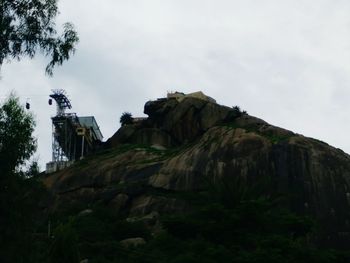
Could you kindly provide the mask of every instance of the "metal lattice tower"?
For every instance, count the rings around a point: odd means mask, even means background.
[[[87,154],[88,154],[94,150],[98,142],[102,141],[103,137],[94,117],[92,116],[77,117],[76,113],[67,113],[66,110],[72,108],[71,102],[66,95],[65,91],[61,89],[57,90],[52,90],[53,93],[50,96],[49,103],[51,106],[54,99],[57,109],[56,115],[52,117],[52,162],[47,163],[46,170],[49,173],[62,169],[71,165],[75,161],[83,158]]]
[[[63,89],[59,89],[55,90],[51,90],[54,92],[49,96],[55,100],[57,108],[56,116],[52,117],[52,162],[63,162],[73,160],[75,159],[74,152],[75,154],[75,146],[76,146],[74,138],[75,126],[76,120],[77,118],[75,114],[67,113],[65,111],[72,108],[70,100],[67,98],[66,93]]]
[[[55,89],[57,90],[52,90],[53,92],[54,93],[49,96],[52,98],[56,101],[57,107],[57,111],[56,116],[61,116],[65,114],[65,110],[67,109],[71,109],[72,108],[71,103],[67,97],[66,94],[65,90],[61,89]]]

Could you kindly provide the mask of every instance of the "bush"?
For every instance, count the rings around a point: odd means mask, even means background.
[[[120,122],[122,126],[129,124],[132,124],[133,122],[133,118],[131,113],[129,112],[126,112],[122,113],[122,114],[120,118]]]
[[[78,263],[79,261],[78,242],[78,238],[75,230],[72,225],[72,221],[65,224],[60,224],[55,230],[54,234],[54,238],[55,238],[50,251],[50,263]]]

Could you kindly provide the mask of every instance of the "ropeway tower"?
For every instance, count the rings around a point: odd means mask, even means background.
[[[71,103],[67,96],[65,90],[59,89],[61,90],[53,90],[53,94],[50,95],[51,98],[55,100],[57,109],[56,112],[56,116],[52,117],[52,162],[63,162],[70,161],[74,160],[74,158],[71,153],[72,153],[72,146],[74,149],[75,145],[74,136],[72,136],[74,131],[74,123],[76,123],[76,116],[74,113],[68,114],[66,113],[66,109],[71,109],[72,107]],[[52,104],[52,100],[49,100],[49,104]]]
[[[52,91],[53,92],[50,96],[49,103],[51,106],[54,99],[56,106],[56,115],[52,117],[52,162],[48,163],[46,169],[47,173],[53,172],[64,168],[70,166],[73,162],[82,158],[87,154],[95,149],[97,141],[102,141],[103,137],[101,132],[93,116],[79,117],[74,113],[67,113],[66,110],[72,109],[71,103],[64,90],[62,89],[57,89]]]

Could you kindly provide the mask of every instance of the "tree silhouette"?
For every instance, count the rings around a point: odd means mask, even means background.
[[[79,39],[78,36],[71,23],[65,23],[63,27],[63,33],[59,36],[55,28],[55,18],[58,13],[57,0],[0,0],[0,66],[6,61],[14,59],[20,60],[24,56],[31,58],[35,56],[37,51],[41,51],[44,55],[52,57],[46,68],[46,73],[52,75],[54,66],[61,65],[64,61],[69,59],[70,55],[75,52],[75,46]]]
[[[122,113],[122,114],[120,118],[120,122],[122,126],[129,124],[132,124],[133,122],[133,118],[131,113],[129,112],[126,112]]]

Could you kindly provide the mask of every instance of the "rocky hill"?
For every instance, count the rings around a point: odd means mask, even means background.
[[[167,98],[146,102],[144,112],[149,118],[137,120],[132,124],[122,126],[104,145],[103,149],[68,168],[46,177],[44,182],[54,196],[52,210],[76,206],[87,209],[93,204],[98,202],[103,203],[129,218],[141,218],[152,221],[156,226],[158,216],[167,213],[190,211],[192,207],[186,198],[178,198],[178,194],[199,192],[215,181],[228,182],[236,182],[241,188],[258,189],[259,193],[265,196],[283,196],[285,205],[297,213],[314,217],[323,230],[322,241],[349,245],[350,237],[350,156],[339,149],[332,147],[325,143],[269,124],[262,120],[242,112],[237,108],[225,107],[205,98],[185,97],[180,100],[176,98]],[[244,191],[236,188],[237,194],[244,195]]]

